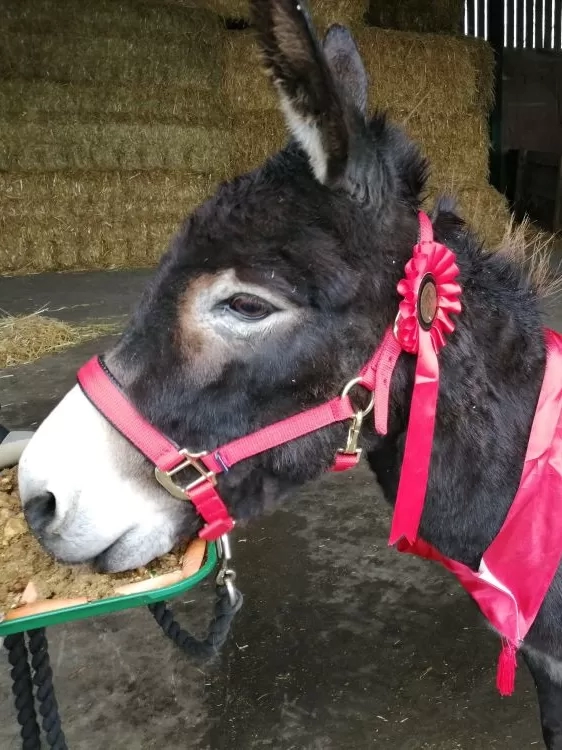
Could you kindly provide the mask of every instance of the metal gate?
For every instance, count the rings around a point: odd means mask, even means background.
[[[503,27],[503,47],[508,48],[521,48],[562,51],[562,0],[465,0],[464,15],[464,35],[490,40],[491,24],[499,21]]]

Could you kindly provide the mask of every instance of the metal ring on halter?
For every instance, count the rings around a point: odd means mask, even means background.
[[[401,316],[399,311],[395,318],[395,319],[393,327],[393,333],[394,337],[398,340],[398,324]]]
[[[352,388],[358,385],[363,387],[367,390],[370,390],[364,385],[362,377],[356,377],[348,382],[345,386],[341,394],[342,398],[348,395]],[[373,409],[375,401],[374,391],[370,391],[371,395],[370,401],[366,408],[362,410],[358,410],[355,414],[356,418],[362,421]]]

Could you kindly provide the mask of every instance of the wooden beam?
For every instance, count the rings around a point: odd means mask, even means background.
[[[538,49],[544,49],[543,30],[543,9],[542,0],[538,0],[535,4],[535,16],[536,20],[535,31],[535,47]]]
[[[518,153],[518,157],[516,177],[513,205],[513,211],[518,221],[521,221],[525,212],[525,197],[524,192],[527,157],[527,150],[521,149]]]
[[[534,44],[533,19],[534,18],[533,11],[533,4],[534,0],[525,0],[526,28],[526,48],[533,49],[535,45]]]
[[[553,0],[545,0],[545,10],[544,14],[545,26],[545,30],[544,49],[552,49],[553,47],[552,43],[553,17]]]
[[[504,28],[504,0],[489,0],[488,7],[488,20],[489,42],[494,51],[495,63],[494,73],[495,85],[495,97],[494,106],[490,114],[489,122],[491,146],[490,153],[490,179],[493,186],[503,194],[505,187],[505,178],[504,159],[502,139],[503,82]]]
[[[554,50],[562,50],[562,0],[555,0],[555,10],[554,33],[555,37]]]
[[[522,49],[525,45],[524,31],[525,15],[526,8],[525,7],[525,0],[518,0],[517,7],[517,16],[515,24],[517,38],[516,39],[516,48]],[[530,0],[526,1],[530,3]]]
[[[558,172],[557,188],[555,196],[555,201],[553,223],[553,231],[556,232],[562,231],[562,156],[559,161]]]
[[[514,43],[514,34],[516,29],[516,25],[517,19],[515,18],[514,5],[513,0],[507,3],[507,18],[505,19],[506,29],[506,40],[505,47],[510,49],[516,46]]]

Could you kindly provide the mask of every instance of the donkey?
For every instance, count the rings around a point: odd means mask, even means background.
[[[167,250],[117,345],[104,356],[106,364],[138,411],[169,438],[193,451],[207,450],[335,397],[372,354],[397,314],[397,286],[418,234],[418,214],[429,167],[415,144],[382,113],[367,115],[367,76],[353,38],[343,26],[333,25],[320,43],[301,0],[253,0],[254,19],[267,70],[278,94],[290,136],[286,146],[257,169],[225,184],[187,219]],[[499,531],[517,490],[546,360],[542,330],[541,289],[530,272],[505,254],[487,252],[457,214],[450,199],[439,201],[431,218],[436,239],[456,252],[464,306],[440,359],[441,380],[428,487],[420,534],[443,554],[476,570],[483,553]],[[174,498],[155,482],[151,466],[93,407],[76,385],[39,428],[21,458],[19,476],[22,504],[30,527],[48,552],[67,563],[91,563],[104,572],[138,567],[196,534],[202,523],[191,505]],[[239,521],[250,520],[329,468],[348,431],[345,425],[335,424],[248,460],[220,476],[218,486],[232,516]],[[562,750],[562,575],[559,570],[521,650],[537,686],[545,744],[549,750]],[[413,356],[401,354],[391,384],[388,433],[383,437],[365,423],[361,445],[389,503],[396,497],[414,376]]]

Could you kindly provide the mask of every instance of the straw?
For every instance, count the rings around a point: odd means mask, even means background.
[[[85,326],[73,326],[62,321],[42,316],[38,313],[26,316],[0,316],[0,369],[29,362],[47,354],[54,353],[88,340],[117,331],[117,325],[106,323],[92,324]]]

